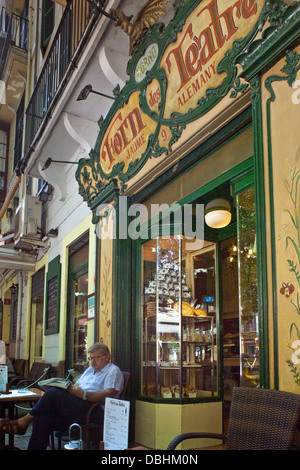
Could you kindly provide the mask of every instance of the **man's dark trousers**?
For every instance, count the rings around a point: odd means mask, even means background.
[[[49,437],[52,431],[61,431],[68,430],[69,426],[74,423],[82,425],[86,423],[86,415],[91,403],[80,398],[74,396],[65,389],[54,387],[50,387],[29,413],[34,416],[31,439],[28,446],[28,450],[46,450],[49,441]],[[103,409],[99,405],[93,412],[92,420],[99,423],[103,420]]]

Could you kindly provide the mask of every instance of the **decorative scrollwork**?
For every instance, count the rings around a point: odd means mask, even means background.
[[[126,34],[130,35],[130,54],[141,37],[153,24],[157,23],[160,15],[166,15],[166,10],[164,5],[171,0],[148,0],[146,3],[139,11],[132,21],[133,15],[127,16],[122,10],[118,9],[111,9],[110,13],[115,19],[115,26],[120,26]]]

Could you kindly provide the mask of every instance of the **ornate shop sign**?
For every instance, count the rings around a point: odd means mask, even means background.
[[[140,42],[134,49],[128,68],[130,78],[122,90],[114,89],[115,101],[105,119],[99,121],[100,131],[94,148],[90,154],[90,158],[81,160],[76,175],[82,197],[92,206],[95,198],[113,178],[118,180],[122,190],[126,187],[126,182],[138,172],[149,158],[158,157],[169,154],[174,144],[180,137],[186,125],[202,116],[215,106],[229,91],[233,97],[248,86],[239,80],[238,74],[237,57],[246,51],[267,19],[273,7],[274,1],[258,0],[177,0],[174,19],[166,27],[158,23],[145,33]]]

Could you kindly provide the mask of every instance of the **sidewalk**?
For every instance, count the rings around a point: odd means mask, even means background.
[[[32,427],[32,424],[30,424],[25,434],[23,435],[14,435],[14,445],[15,449],[13,450],[27,450],[27,447],[30,439]],[[9,438],[8,433],[5,438],[5,443],[8,447],[9,442]],[[62,441],[62,448],[64,451],[63,447],[65,445],[63,444],[68,442],[68,438],[66,438],[66,442]],[[56,450],[58,448],[57,444],[57,440],[55,437],[55,446]],[[50,446],[50,444],[47,449],[48,450],[52,450]]]
[[[23,435],[14,435],[14,444],[15,450],[27,450],[28,445],[30,438],[32,430],[32,424],[30,424],[25,434]],[[130,442],[128,448],[133,448],[137,449],[137,447],[141,444],[134,442]],[[62,439],[62,450],[64,450],[64,444],[68,444],[69,440],[67,436],[66,437]],[[18,411],[18,416],[20,417],[27,412],[20,409]],[[9,441],[9,436],[10,435],[6,434],[5,439],[5,445],[7,445],[8,447]],[[58,442],[56,436],[55,439],[55,449],[58,449]],[[49,443],[47,450],[52,450]],[[97,449],[95,448],[94,450],[98,450],[98,446]]]
[[[15,450],[27,450],[28,445],[30,438],[32,430],[32,424],[30,424],[25,434],[23,435],[14,435],[14,444]],[[20,409],[18,409],[18,416],[20,417],[24,415],[27,411]],[[9,444],[9,436],[7,433],[5,436],[5,445],[8,446]],[[52,450],[49,445],[47,449],[48,450]],[[24,406],[28,406],[25,403]]]
[[[31,429],[32,425],[31,424],[24,435],[15,435],[14,438],[14,445],[16,449],[23,450],[27,450],[27,448],[31,434]],[[8,445],[9,441],[9,437],[7,433],[5,437],[5,444]]]

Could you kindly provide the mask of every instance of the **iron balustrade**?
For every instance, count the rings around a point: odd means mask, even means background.
[[[5,36],[4,42],[1,55],[0,70],[0,79],[2,79],[3,74],[5,66],[6,60],[8,56],[10,46],[13,45],[17,47],[26,51],[28,50],[28,36],[29,22],[28,18],[23,17],[14,13],[8,14],[5,8],[6,7],[2,7],[0,19],[0,30]]]
[[[26,117],[26,125],[24,151],[25,159],[41,129],[41,125],[49,114],[60,89],[74,67],[74,58],[82,44],[83,38],[87,35],[94,24],[98,16],[97,12],[91,7],[89,2],[85,0],[72,0],[67,3],[61,20],[41,71],[25,113]],[[25,160],[21,165],[26,165]]]

